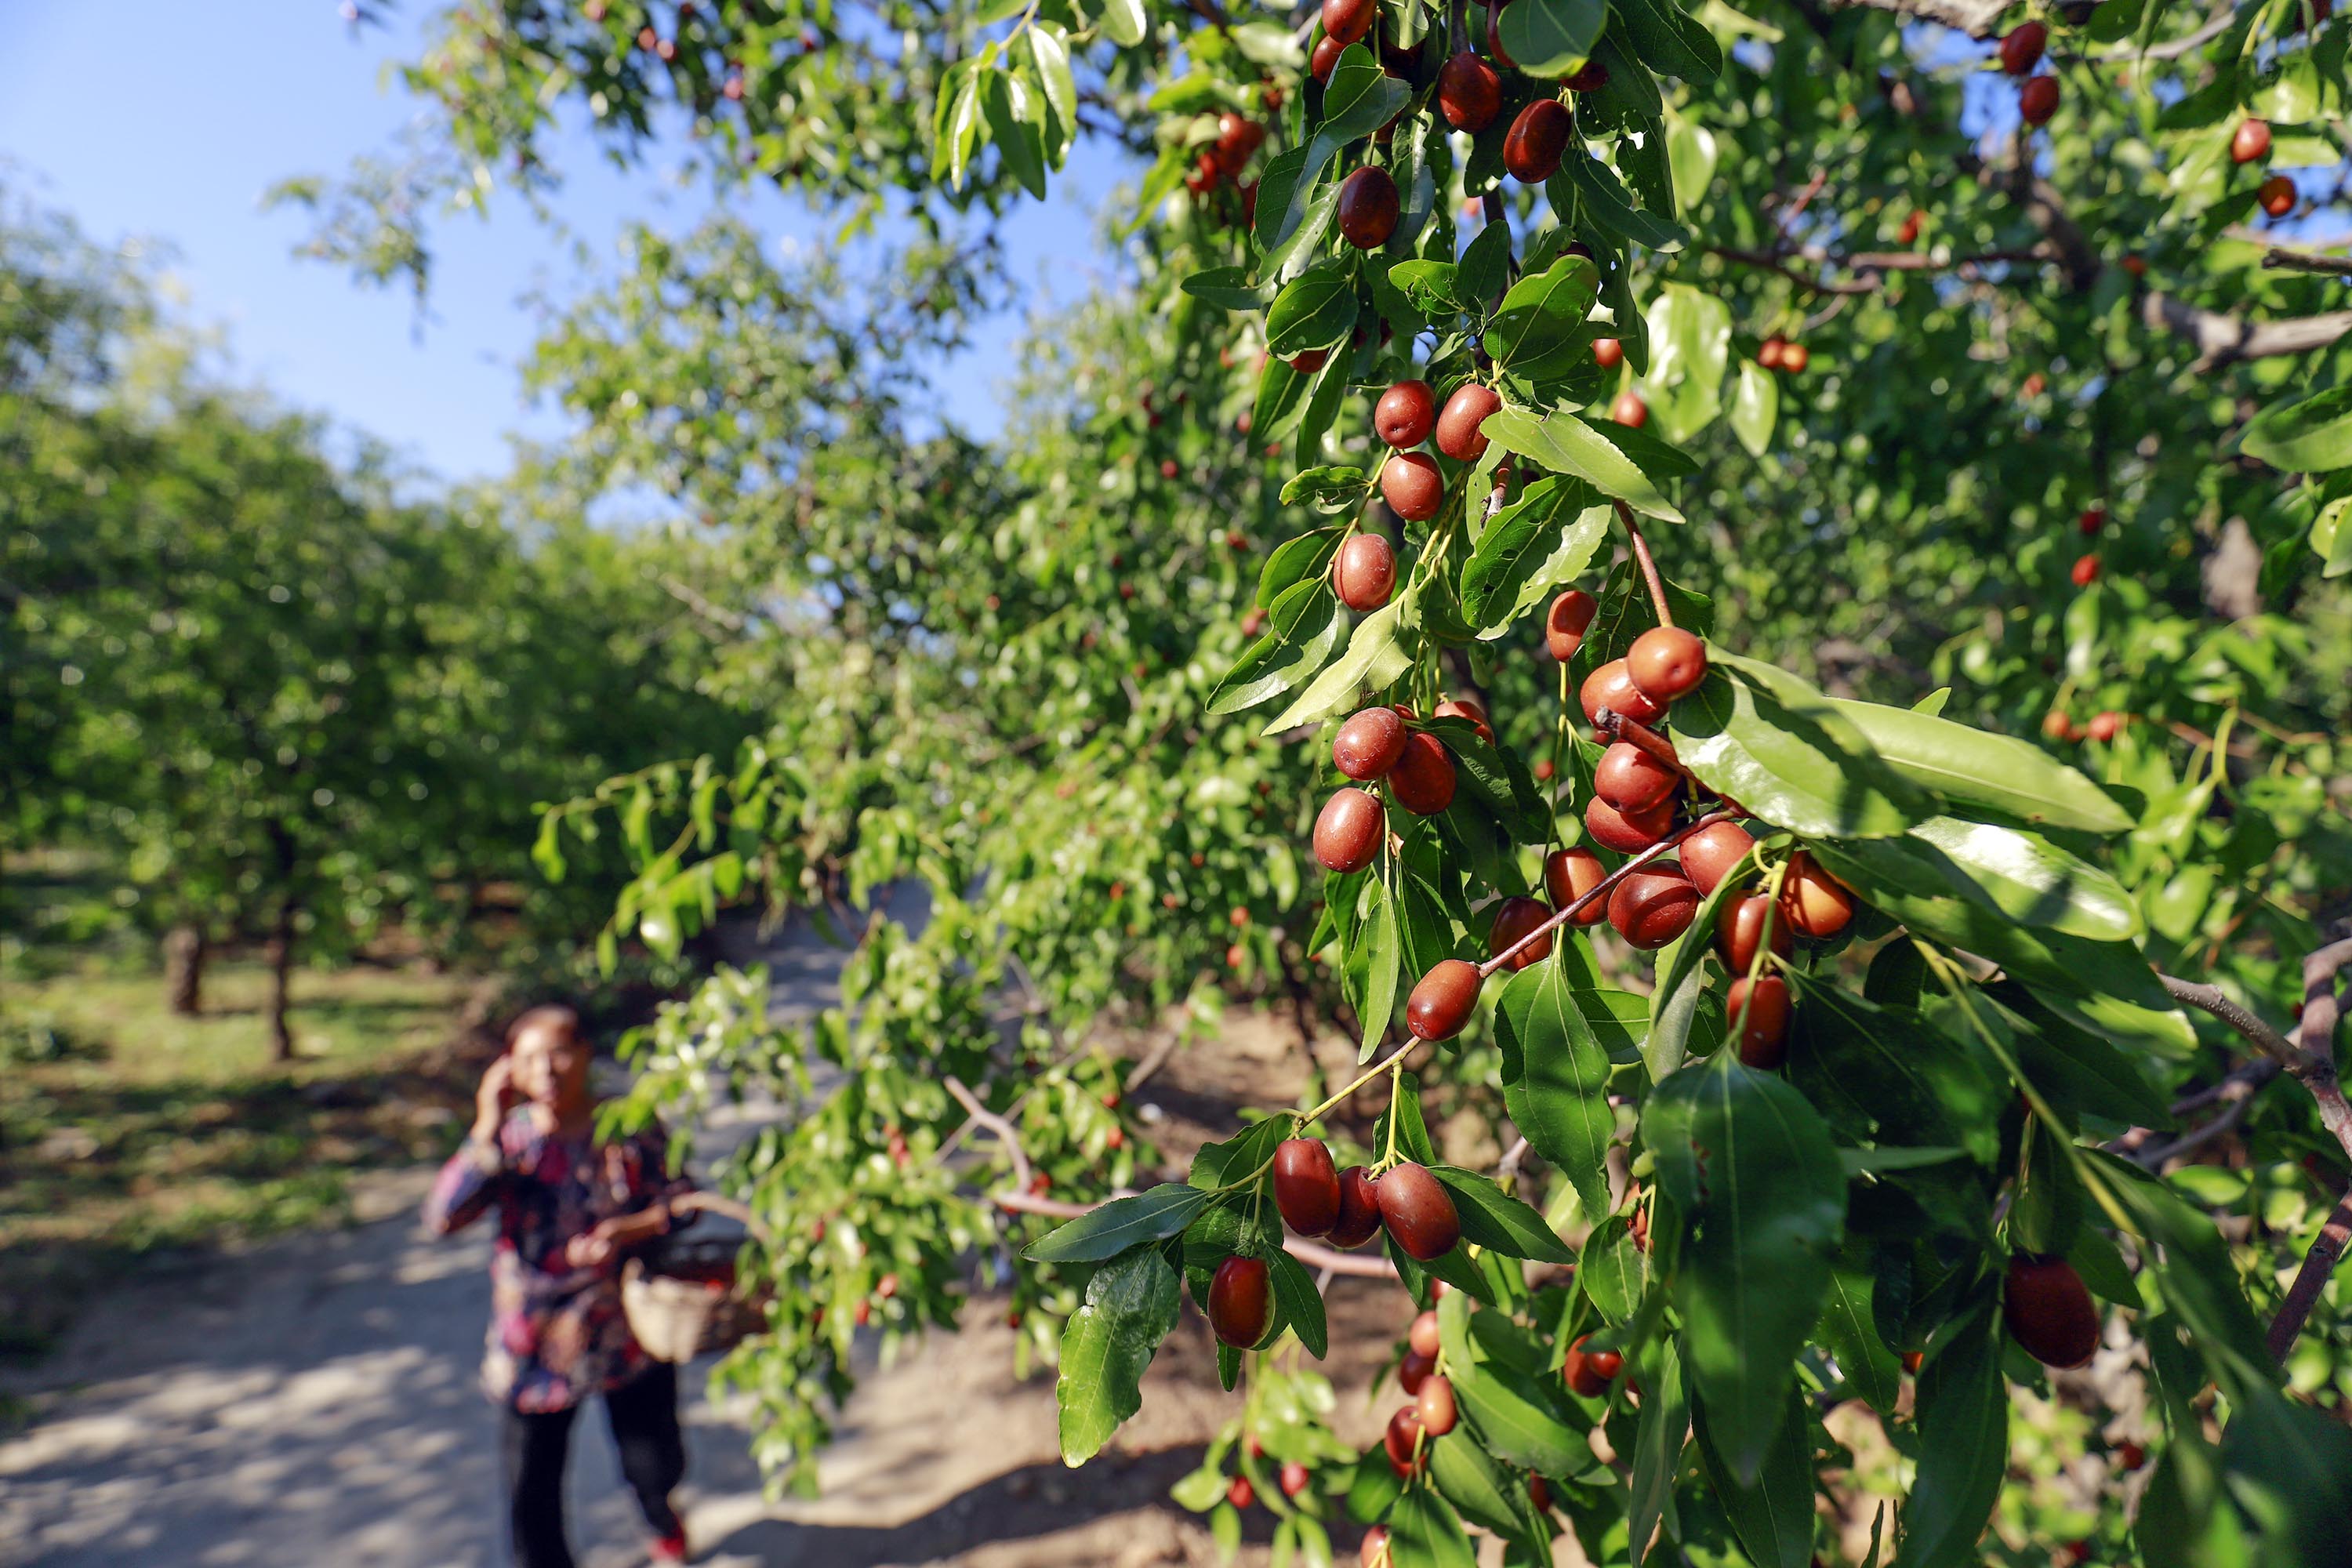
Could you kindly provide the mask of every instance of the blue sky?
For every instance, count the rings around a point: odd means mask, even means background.
[[[536,286],[560,300],[573,292],[567,247],[513,200],[496,205],[490,221],[452,217],[436,228],[436,268],[428,317],[421,321],[407,292],[366,289],[332,266],[294,258],[302,215],[262,208],[262,192],[287,174],[340,172],[356,153],[386,150],[417,110],[384,68],[413,47],[421,16],[438,0],[409,0],[393,30],[352,31],[332,0],[242,0],[231,6],[172,0],[0,0],[0,179],[20,198],[68,212],[100,242],[143,236],[170,245],[189,321],[223,330],[239,379],[263,383],[283,400],[374,434],[443,477],[461,479],[505,471],[509,430],[544,436],[561,427],[553,413],[523,405],[515,368],[530,345],[534,322],[518,300]],[[971,351],[936,377],[942,413],[975,434],[993,434],[1003,418],[992,384],[1008,370],[1025,308],[1077,296],[1112,279],[1114,261],[1095,244],[1094,212],[1119,173],[1080,151],[1045,204],[1032,205],[1003,231],[1024,304],[986,323]],[[556,205],[576,234],[601,245],[633,217],[679,231],[708,208],[701,193],[678,191],[662,160],[625,174],[613,172],[580,141],[556,149],[569,184]],[[832,225],[797,201],[765,193],[739,204],[744,214],[780,242],[824,243]]]

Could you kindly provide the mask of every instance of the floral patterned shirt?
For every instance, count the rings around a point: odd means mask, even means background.
[[[692,1190],[690,1179],[667,1173],[666,1133],[656,1125],[611,1143],[596,1145],[588,1132],[568,1137],[542,1131],[528,1109],[512,1112],[499,1129],[496,1147],[471,1139],[445,1163],[424,1209],[425,1224],[438,1235],[450,1235],[495,1207],[499,1229],[491,1265],[493,1307],[480,1380],[489,1399],[526,1414],[570,1409],[590,1394],[627,1384],[649,1364],[624,1316],[619,1284],[623,1257],[591,1268],[573,1268],[564,1261],[565,1244],[605,1219],[636,1212]]]

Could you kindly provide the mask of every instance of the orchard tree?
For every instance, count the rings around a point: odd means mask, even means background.
[[[1474,1528],[1542,1563],[1564,1526],[1593,1562],[2046,1562],[2056,1548],[2160,1563],[2347,1561],[2346,1335],[2333,1293],[2352,1132],[2335,1063],[2345,899],[2346,530],[2352,437],[2338,286],[2347,23],[2305,0],[2183,6],[1523,0],[1490,11],[1345,0],[1294,15],[1045,0],[1023,7],[534,5],[451,7],[410,78],[442,113],[403,191],[552,183],[540,142],[558,104],[579,103],[625,156],[684,128],[717,184],[760,177],[872,214],[896,191],[948,241],[1038,195],[1084,143],[1150,150],[1125,227],[1136,291],[1043,337],[1000,448],[911,440],[887,401],[844,390],[887,365],[889,307],[866,312],[876,363],[806,330],[824,310],[740,245],[663,256],[550,358],[616,482],[653,466],[740,539],[744,587],[802,636],[750,635],[724,663],[777,693],[773,731],[737,754],[657,764],[551,816],[544,859],[614,810],[642,866],[609,934],[666,943],[736,896],[793,902],[919,875],[935,899],[928,928],[870,927],[835,1013],[779,1029],[756,976],[722,972],[645,1036],[635,1113],[756,1082],[808,1101],[807,1054],[842,1068],[843,1085],[757,1142],[736,1176],[779,1230],[748,1262],[776,1290],[770,1327],[721,1371],[760,1402],[761,1457],[803,1478],[856,1326],[948,1321],[973,1251],[1058,1373],[1065,1458],[1083,1463],[1139,1405],[1139,1377],[1190,1294],[1214,1329],[1237,1416],[1178,1495],[1234,1541],[1243,1508],[1274,1511],[1279,1549],[1323,1561],[1344,1515],[1371,1563],[1468,1563]],[[1349,1027],[1361,1064],[1198,1154],[1184,1181],[1124,1193],[1143,1164],[1098,1030],[1171,1005],[1207,1028],[1223,994],[1259,993]],[[1359,1459],[1330,1436],[1317,1268],[1363,1268],[1371,1241],[1418,1306],[1384,1442]],[[2002,1501],[2025,1392],[2089,1409],[2103,1506],[2069,1538]],[[378,183],[327,192],[321,246],[383,273],[430,257]],[[1862,1408],[1909,1462],[1882,1510],[1827,1416]],[[1467,1110],[1496,1128],[1492,1170],[1446,1164],[1426,1129]]]

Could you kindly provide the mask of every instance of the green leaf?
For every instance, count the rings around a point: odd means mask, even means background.
[[[1147,28],[1146,13],[1141,0],[1098,0],[1103,31],[1114,43],[1123,47],[1131,47],[1142,42]]]
[[[1694,1427],[1704,1468],[1747,1557],[1759,1568],[1804,1568],[1812,1556],[1813,1490],[1809,1438],[1811,1423],[1802,1395],[1792,1384],[1785,1391],[1780,1415],[1759,1471],[1751,1477],[1736,1476],[1726,1459],[1724,1436],[1717,1428],[1712,1405],[1704,1394],[1695,1402]]]
[[[1650,1256],[1634,1244],[1629,1215],[1612,1215],[1595,1226],[1585,1242],[1578,1267],[1578,1285],[1605,1319],[1614,1325],[1629,1321],[1650,1287]]]
[[[1368,890],[1373,905],[1364,922],[1361,940],[1366,958],[1364,997],[1359,1011],[1362,1031],[1359,1062],[1369,1059],[1387,1036],[1401,987],[1402,945],[1398,918],[1387,888],[1375,882]]]
[[[1361,468],[1347,465],[1313,468],[1293,477],[1283,488],[1279,499],[1285,506],[1305,502],[1325,511],[1354,510],[1363,503],[1368,489],[1367,476]]]
[[[1435,1489],[1468,1521],[1534,1552],[1548,1547],[1548,1533],[1537,1521],[1520,1480],[1497,1466],[1468,1433],[1458,1426],[1428,1447],[1429,1476]]]
[[[1413,1487],[1402,1493],[1389,1517],[1389,1556],[1393,1568],[1475,1568],[1476,1554],[1453,1510],[1429,1487]]]
[[[1642,1048],[1654,1082],[1662,1080],[1683,1064],[1694,1022],[1709,983],[1703,962],[1713,947],[1717,921],[1723,903],[1748,891],[1746,872],[1754,863],[1753,849],[1727,871],[1701,903],[1689,927],[1660,952],[1654,965],[1655,984],[1649,999],[1648,1033]]]
[[[1567,478],[1547,477],[1536,481],[1492,521],[1463,570],[1461,591],[1464,611],[1482,637],[1501,637],[1538,603],[1588,569],[1606,536],[1612,513],[1589,485]]]
[[[1229,310],[1252,311],[1265,309],[1273,300],[1276,291],[1269,286],[1251,282],[1248,268],[1234,266],[1204,269],[1186,275],[1181,285],[1185,292]]]
[[[1097,1453],[1119,1425],[1140,1407],[1139,1381],[1158,1347],[1176,1323],[1181,1303],[1177,1276],[1158,1247],[1143,1246],[1097,1269],[1088,1285],[1084,1303],[1064,1327],[1055,1390],[1062,1455],[1066,1464],[1074,1468]]]
[[[1335,595],[1320,575],[1293,584],[1274,603],[1265,633],[1245,651],[1209,695],[1208,711],[1213,715],[1239,711],[1282,694],[1321,668],[1338,644],[1339,626]]]
[[[1821,1342],[1832,1351],[1852,1387],[1884,1418],[1893,1419],[1900,1392],[1900,1365],[1896,1355],[1885,1344],[1875,1327],[1872,1306],[1876,1277],[1865,1268],[1841,1267],[1832,1272],[1818,1332]]]
[[[1722,69],[1722,51],[1713,34],[1698,19],[1685,13],[1675,0],[1612,0],[1612,8],[1635,57],[1652,70],[1701,85],[1716,80]]]
[[[1706,1068],[1677,1072],[1654,1090],[1641,1121],[1643,1141],[1686,1226],[1672,1294],[1685,1321],[1685,1360],[1731,1474],[1742,1485],[1754,1485],[1784,1414],[1796,1356],[1818,1320],[1845,1214],[1845,1180],[1826,1127],[1804,1098],[1785,1081],[1743,1067],[1726,1050]]]
[[[1948,881],[1990,910],[2021,923],[2103,942],[2126,942],[2143,930],[2137,904],[2112,875],[2082,860],[2035,833],[1933,816],[1916,824],[1908,835],[1938,856]]]
[[[1572,142],[1559,171],[1548,184],[1548,191],[1563,185],[1574,195],[1572,203],[1553,197],[1556,209],[1581,204],[1591,208],[1591,216],[1610,233],[1653,250],[1671,253],[1682,249],[1686,237],[1680,226],[1633,205],[1622,184],[1609,167]],[[1629,359],[1633,357],[1629,338]]]
[[[1555,79],[1569,73],[1591,53],[1607,18],[1608,8],[1603,0],[1533,0],[1526,5],[1511,5],[1501,12],[1498,30],[1503,47],[1523,75]]]
[[[1358,310],[1354,281],[1349,272],[1335,266],[1310,268],[1285,287],[1268,310],[1266,322],[1268,353],[1285,358],[1341,343],[1355,324]]]
[[[1417,259],[1397,263],[1390,268],[1390,282],[1413,308],[1433,318],[1454,315],[1464,308],[1457,291],[1457,268],[1453,262]]]
[[[1496,1029],[1502,1058],[1501,1079],[1507,1110],[1529,1146],[1569,1178],[1590,1216],[1609,1213],[1606,1155],[1615,1131],[1614,1114],[1607,1101],[1611,1058],[1572,994],[1560,940],[1549,958],[1515,973],[1504,988],[1496,1011]]]
[[[1982,806],[2038,825],[2111,835],[2127,831],[2135,822],[2105,791],[2075,769],[2060,763],[2026,741],[1989,733],[1916,710],[1832,698],[1830,704],[1854,724],[1886,763],[1916,784],[1956,804]]]
[[[1197,1187],[1165,1183],[1132,1197],[1116,1199],[1056,1228],[1026,1249],[1025,1257],[1036,1262],[1085,1262],[1109,1258],[1134,1247],[1180,1234],[1207,1202],[1210,1194]]]
[[[1428,1168],[1434,1168],[1438,1161],[1423,1117],[1418,1079],[1416,1074],[1400,1074],[1390,1109],[1374,1121],[1374,1144],[1384,1148],[1390,1143],[1389,1125],[1391,1115],[1395,1121],[1394,1146],[1400,1156]]]
[[[1683,284],[1666,283],[1654,295],[1646,313],[1652,347],[1650,369],[1643,383],[1654,421],[1669,442],[1685,441],[1711,422],[1721,410],[1720,388],[1728,361],[1731,329],[1729,308],[1717,297]]]
[[[1269,608],[1288,589],[1300,583],[1323,577],[1341,539],[1341,530],[1325,527],[1286,542],[1272,552],[1261,572],[1255,603],[1261,608]]]
[[[1188,1184],[1196,1188],[1216,1188],[1236,1183],[1272,1160],[1276,1145],[1288,1136],[1295,1121],[1286,1115],[1276,1115],[1255,1123],[1231,1139],[1204,1145],[1196,1154],[1188,1172]]]
[[[1419,588],[1409,588],[1385,606],[1357,622],[1347,648],[1280,716],[1266,726],[1262,733],[1273,736],[1299,724],[1317,721],[1353,704],[1363,688],[1378,692],[1402,677],[1412,668],[1412,658],[1399,641],[1407,613],[1416,607]]]
[[[1898,1145],[1962,1146],[1979,1163],[1991,1164],[1999,1155],[1998,1123],[2014,1092],[1987,1071],[1977,1052],[1910,1009],[1879,1005],[1801,971],[1792,975],[1797,998],[1796,1036],[1790,1055],[1790,1079],[1842,1131],[1853,1138]]]
[[[1914,787],[1883,762],[1862,733],[1808,683],[1773,667],[1710,647],[1706,679],[1670,710],[1669,731],[1683,765],[1716,793],[1734,798],[1759,817],[1805,837],[1885,837],[1902,833],[1927,813]]]
[[[1571,1415],[1553,1379],[1537,1381],[1475,1350],[1466,1329],[1470,1301],[1450,1295],[1437,1304],[1444,1361],[1464,1420],[1488,1451],[1507,1463],[1554,1477],[1578,1474],[1591,1461],[1591,1450],[1581,1435],[1585,1423]]]
[[[1018,75],[992,70],[983,73],[981,105],[992,139],[1004,161],[1005,166],[1033,196],[1042,199],[1046,194],[1045,166],[1042,137],[1032,115],[1042,104],[1034,102],[1032,89]]]
[[[1067,134],[1077,128],[1077,93],[1071,68],[1066,38],[1060,27],[1046,22],[1034,22],[1027,34],[1043,93]]]
[[[1463,252],[1456,278],[1456,296],[1466,311],[1483,317],[1496,305],[1510,279],[1512,248],[1509,225],[1485,225]]]
[[[1656,1528],[1671,1508],[1673,1485],[1680,1470],[1690,1426],[1690,1409],[1678,1345],[1671,1339],[1664,1343],[1654,1373],[1655,1393],[1643,1400],[1636,1429],[1627,1515],[1633,1563],[1641,1563]]]
[[[1598,296],[1599,272],[1592,260],[1579,255],[1566,254],[1541,273],[1522,277],[1508,289],[1485,333],[1484,343],[1498,367],[1537,379],[1561,374],[1583,358],[1589,337],[1585,323]]]
[[[1769,449],[1777,420],[1778,404],[1777,377],[1752,362],[1741,359],[1729,418],[1730,426],[1742,446],[1753,456],[1760,458]]]
[[[2352,384],[2336,386],[2311,397],[2266,409],[2248,426],[2240,447],[2247,455],[2285,472],[2315,472],[2352,467]]]
[[[1311,1273],[1287,1252],[1276,1250],[1266,1255],[1278,1322],[1291,1330],[1310,1355],[1320,1361],[1328,1352],[1326,1307]]]
[[[1430,1167],[1432,1174],[1454,1195],[1465,1241],[1513,1258],[1562,1264],[1575,1264],[1578,1255],[1562,1241],[1536,1208],[1500,1189],[1494,1179],[1457,1167],[1441,1164]]]
[[[1490,416],[1481,426],[1482,432],[1507,450],[1528,458],[1545,468],[1585,480],[1604,494],[1623,500],[1637,511],[1672,522],[1684,521],[1683,514],[1666,501],[1652,480],[1619,447],[1580,417],[1564,412],[1544,416],[1507,405]]]
[[[1981,1561],[1977,1546],[2000,1490],[2009,1453],[2007,1392],[2000,1370],[2002,1346],[1999,1315],[1989,1301],[1970,1318],[1937,1334],[1917,1379],[1917,1406],[1920,1445],[1917,1473],[1905,1514],[1906,1528],[1896,1563],[1900,1568],[1958,1568]]]

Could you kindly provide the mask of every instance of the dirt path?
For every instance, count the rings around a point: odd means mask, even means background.
[[[37,1424],[0,1445],[0,1564],[75,1568],[311,1563],[458,1568],[500,1564],[491,1415],[472,1384],[488,1304],[486,1234],[439,1243],[419,1234],[414,1217],[430,1173],[371,1181],[357,1195],[362,1224],[142,1279],[89,1315],[54,1359],[12,1386],[36,1402]],[[1142,1414],[1098,1462],[1072,1473],[1056,1458],[1051,1373],[1014,1380],[1012,1336],[991,1300],[979,1299],[956,1335],[936,1335],[887,1370],[869,1366],[823,1463],[824,1495],[814,1502],[765,1503],[739,1425],[703,1396],[698,1368],[689,1373],[688,1520],[707,1563],[833,1568],[950,1563],[977,1568],[1214,1563],[1207,1531],[1165,1497],[1234,1406],[1214,1384],[1209,1336],[1191,1312],[1152,1369]],[[1231,1102],[1240,1082],[1263,1097],[1288,1095],[1299,1073],[1295,1036],[1238,1016],[1219,1049],[1178,1058],[1139,1099],[1166,1107],[1165,1142],[1181,1143],[1185,1121]],[[1378,1433],[1366,1387],[1410,1307],[1393,1288],[1341,1280],[1332,1287],[1333,1376],[1348,1436],[1368,1444]],[[583,1568],[618,1568],[642,1561],[641,1534],[600,1420],[580,1426],[570,1497]],[[822,1004],[834,981],[829,955],[788,934],[777,984],[782,1011]],[[1265,1540],[1271,1517],[1257,1510],[1254,1540]]]

